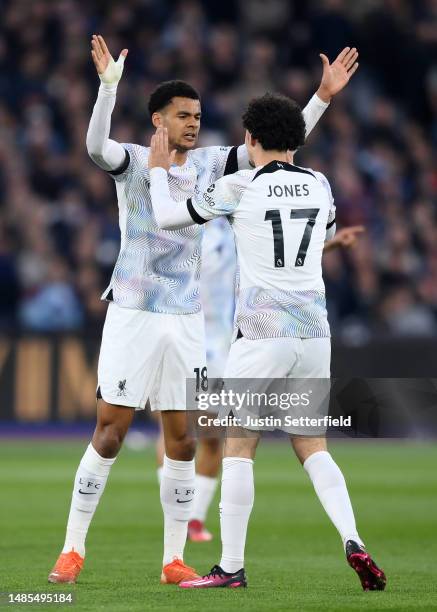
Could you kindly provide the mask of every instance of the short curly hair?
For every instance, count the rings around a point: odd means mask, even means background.
[[[171,101],[173,97],[181,97],[188,98],[200,101],[200,95],[193,87],[184,81],[180,80],[171,80],[160,83],[152,93],[151,93],[148,104],[148,108],[150,116],[166,107]]]
[[[251,100],[242,118],[244,128],[248,130],[252,137],[259,141],[264,150],[294,151],[305,143],[305,123],[301,109],[295,101],[283,95],[267,93],[261,97],[257,97]]]

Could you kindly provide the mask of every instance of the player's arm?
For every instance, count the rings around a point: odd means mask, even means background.
[[[182,202],[175,202],[171,196],[168,181],[168,171],[174,159],[175,151],[169,153],[168,146],[168,133],[166,128],[158,127],[154,136],[152,136],[148,163],[151,184],[150,191],[155,218],[159,227],[163,229],[174,230],[192,225],[201,224],[218,216],[229,215],[235,207],[234,198],[227,188],[230,177],[224,177],[218,180],[215,184],[210,186],[204,194],[196,193],[194,197]],[[222,205],[223,200],[226,204]]]
[[[358,68],[358,52],[356,48],[345,47],[339,54],[331,65],[326,55],[320,54],[323,67],[321,82],[316,92],[309,101],[302,112],[306,126],[306,137],[310,134],[329,105],[332,97],[339,93],[348,83],[350,79]],[[247,169],[251,167],[245,144],[238,147],[233,147],[230,152],[226,164],[224,175],[242,169]]]
[[[356,244],[360,236],[365,230],[365,226],[349,226],[341,229],[336,232],[334,236],[326,241],[324,247],[324,252],[330,251],[340,247],[345,248],[353,248]]]
[[[328,106],[332,98],[341,91],[342,91],[358,68],[358,52],[356,48],[345,47],[331,64],[327,56],[321,53],[320,57],[322,61],[323,69],[321,81],[319,87],[302,112],[306,123],[306,136],[308,136]]]
[[[88,130],[86,140],[87,151],[94,162],[103,169],[109,171],[124,170],[129,161],[129,155],[122,145],[109,138],[112,111],[115,105],[117,86],[122,74],[124,62],[129,50],[123,49],[116,63],[111,55],[102,36],[93,35],[91,55],[101,82],[96,102],[93,111]]]

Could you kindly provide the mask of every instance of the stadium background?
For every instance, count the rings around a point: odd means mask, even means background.
[[[91,389],[106,304],[98,298],[108,282],[119,247],[118,213],[112,181],[89,160],[83,143],[98,84],[89,53],[91,33],[102,31],[115,55],[126,45],[130,50],[113,117],[112,133],[117,140],[148,143],[151,135],[145,100],[157,82],[171,78],[185,78],[201,91],[203,115],[200,144],[239,144],[242,140],[241,111],[251,96],[273,89],[287,93],[304,105],[314,91],[322,72],[318,53],[323,50],[332,60],[343,46],[355,44],[360,50],[360,69],[344,92],[336,98],[297,157],[297,163],[322,170],[330,179],[336,199],[338,225],[364,224],[366,232],[354,250],[327,253],[324,264],[330,319],[336,346],[333,356],[334,375],[387,376],[433,376],[437,328],[437,166],[435,156],[437,137],[437,8],[434,0],[349,3],[339,0],[305,2],[245,0],[221,2],[130,0],[124,2],[26,1],[3,2],[0,30],[0,130],[0,349],[2,414],[41,411],[34,403],[56,412],[59,397],[74,393],[74,402],[85,401],[92,415]],[[56,366],[58,345],[49,338],[67,333],[87,338],[88,345],[71,340],[66,352],[72,388],[66,391]]]
[[[103,1],[56,0],[3,0],[0,36],[0,431],[1,482],[5,501],[0,546],[9,562],[0,589],[40,588],[62,538],[72,477],[85,440],[59,443],[58,434],[90,432],[93,426],[96,357],[106,306],[99,298],[109,279],[119,246],[118,216],[113,183],[87,156],[84,138],[99,83],[89,55],[91,33],[102,32],[115,56],[124,46],[130,49],[111,124],[115,139],[148,144],[151,134],[145,99],[158,81],[183,77],[201,92],[203,113],[200,145],[242,143],[241,112],[250,97],[272,89],[287,93],[304,105],[316,88],[322,71],[318,53],[325,52],[332,61],[344,45],[358,46],[361,66],[344,92],[335,98],[297,158],[297,164],[322,170],[330,179],[336,200],[338,227],[362,223],[367,231],[354,250],[331,252],[325,256],[324,271],[334,343],[333,373],[342,376],[434,376],[437,341],[437,4],[434,0],[362,0],[358,3],[339,0],[228,0],[224,2],[145,0]],[[421,609],[434,610],[429,588],[433,549],[428,536],[435,529],[430,508],[436,497],[427,486],[434,481],[435,448],[418,441],[410,445],[376,445],[355,450],[340,446],[338,453],[352,482],[352,493],[375,545],[380,541],[398,597],[392,609]],[[125,451],[123,467],[117,467],[93,530],[95,558],[104,555],[106,576],[125,594],[114,604],[106,584],[98,582],[103,571],[90,566],[88,611],[97,593],[106,610],[134,610],[144,594],[143,583],[123,585],[115,562],[108,561],[110,545],[116,547],[127,569],[135,575],[136,560],[143,558],[154,609],[169,609],[155,582],[150,547],[160,550],[160,515],[151,448],[140,455]],[[287,532],[300,554],[292,560],[277,538],[263,540],[273,501],[285,514],[275,517],[275,525],[287,524],[285,493],[275,473],[287,453],[279,443],[261,454],[252,548],[271,556],[271,576],[284,565],[294,573],[306,568],[308,582],[293,583],[293,591],[302,610],[314,583],[341,609],[361,609],[362,600],[351,600],[322,578],[322,566],[306,555],[311,543],[323,557],[325,540],[300,539],[300,530]],[[305,538],[326,522],[296,466],[283,486],[294,485],[294,506]],[[114,520],[127,513],[132,519],[120,536],[134,548],[127,553],[114,534]],[[402,572],[409,572],[411,561],[422,600],[404,585]],[[329,573],[341,585],[343,567],[334,546]],[[281,609],[290,595],[281,587],[264,609]],[[314,592],[310,609],[331,609]],[[395,600],[378,599],[378,609],[388,609]],[[144,500],[134,485],[145,478]],[[203,569],[206,560],[197,550],[192,553]],[[148,513],[146,528],[143,509],[146,490]],[[22,558],[29,553],[29,540],[32,563],[23,565]],[[253,603],[253,609],[263,609],[262,597]],[[42,435],[42,445],[26,436]],[[39,496],[43,485],[50,499]],[[412,538],[405,539],[405,523]]]

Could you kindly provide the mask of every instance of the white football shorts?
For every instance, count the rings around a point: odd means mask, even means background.
[[[325,435],[326,425],[322,423],[310,426],[296,425],[295,419],[310,417],[320,417],[326,415],[329,404],[331,346],[330,337],[304,339],[292,337],[250,340],[243,337],[238,339],[232,344],[225,370],[225,387],[241,393],[241,397],[269,395],[269,402],[261,408],[253,403],[249,405],[242,403],[239,408],[231,408],[232,414],[239,419],[239,424],[246,429],[257,431],[271,431],[279,429],[292,435]],[[292,391],[293,403],[282,405],[282,390]],[[261,423],[262,416],[278,417],[281,424]],[[276,398],[281,397],[281,410],[276,403],[271,403],[270,392],[275,388]],[[283,400],[288,403],[292,399],[289,392]],[[294,393],[299,391],[299,397]],[[290,379],[297,379],[295,383]]]
[[[203,369],[206,364],[204,321],[202,312],[182,315],[156,313],[134,309],[123,308],[111,301],[108,308],[104,327],[98,365],[98,385],[97,394],[110,404],[126,406],[140,410],[144,409],[149,398],[151,411],[186,410],[186,378],[196,378],[195,368]]]
[[[250,340],[243,337],[235,341],[231,347],[225,369],[225,378],[284,378],[288,377],[295,378],[330,378],[331,341],[329,337],[304,339],[291,337]]]

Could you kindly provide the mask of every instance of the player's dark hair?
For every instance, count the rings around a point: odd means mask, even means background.
[[[162,83],[157,86],[155,90],[151,93],[148,104],[148,109],[151,117],[156,112],[158,112],[167,106],[171,101],[173,97],[182,97],[196,100],[200,100],[200,97],[198,93],[192,86],[185,82],[180,80],[171,80]]]
[[[261,97],[252,99],[243,115],[243,125],[253,137],[259,141],[264,150],[293,151],[305,143],[305,123],[301,109],[295,101],[283,95],[267,93]]]

